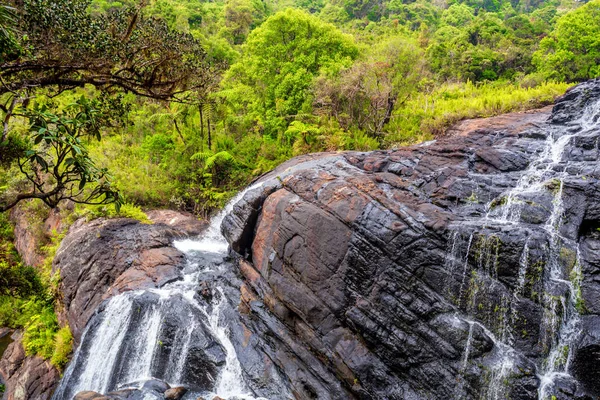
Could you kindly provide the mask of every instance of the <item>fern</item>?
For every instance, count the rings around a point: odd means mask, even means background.
[[[234,160],[233,156],[228,152],[226,151],[222,151],[217,153],[206,159],[205,164],[205,168],[210,169],[211,169],[216,166],[220,166]]]

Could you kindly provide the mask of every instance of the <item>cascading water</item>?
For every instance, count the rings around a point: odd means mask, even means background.
[[[563,232],[569,204],[564,193],[568,193],[574,163],[569,159],[573,142],[597,130],[600,101],[587,108],[583,116],[569,127],[546,125],[544,135],[534,131],[535,139],[520,141],[533,148],[523,152],[533,155],[525,170],[521,167],[498,175],[510,175],[503,187],[504,193],[494,192],[493,199],[467,211],[463,220],[457,222],[447,244],[446,265],[449,279],[443,282],[445,294],[454,302],[452,326],[462,344],[454,359],[458,383],[448,393],[456,398],[511,399],[510,379],[513,374],[525,374],[532,379],[524,397],[550,400],[562,379],[572,379],[570,369],[574,358],[572,346],[580,335],[580,324],[582,268],[577,240]],[[190,387],[200,381],[200,395],[250,398],[251,392],[244,382],[242,369],[229,336],[227,324],[221,316],[232,307],[222,287],[213,287],[213,300],[202,299],[198,294],[199,283],[209,274],[219,274],[230,266],[225,260],[228,246],[219,229],[223,218],[244,193],[240,193],[212,223],[200,240],[182,240],[175,245],[188,255],[189,262],[182,279],[159,288],[125,293],[108,300],[88,324],[80,346],[55,395],[55,399],[71,399],[75,393],[85,390],[106,392],[128,386],[140,387],[144,382],[153,377]],[[522,354],[521,345],[529,333],[523,328],[522,303],[532,307],[531,315],[541,316],[541,320],[534,320],[536,331],[527,350],[540,355],[536,359]],[[510,263],[502,259],[505,238],[512,238]],[[539,212],[532,223],[531,208]],[[508,266],[513,269],[509,272],[498,270]],[[480,179],[495,179],[483,173]],[[479,379],[486,385],[472,384]],[[499,141],[507,138],[497,135]]]
[[[88,390],[104,393],[128,387],[140,388],[149,379],[158,378],[175,385],[182,384],[196,390],[200,395],[254,399],[244,381],[241,368],[226,328],[221,319],[223,309],[230,306],[223,290],[219,287],[215,288],[213,302],[200,302],[197,294],[199,283],[206,274],[228,267],[224,260],[227,256],[228,244],[220,232],[220,226],[224,217],[248,190],[253,190],[253,186],[236,196],[221,213],[216,216],[200,239],[176,241],[174,245],[188,256],[189,261],[182,280],[168,284],[159,289],[138,290],[121,294],[110,299],[89,323],[82,337],[81,344],[54,395],[55,400],[70,399],[79,392]],[[199,371],[189,372],[188,363],[194,363]],[[194,387],[199,382],[204,382],[204,387]]]
[[[580,129],[569,129],[547,125],[547,141],[522,174],[516,180],[516,185],[488,203],[479,218],[470,217],[456,228],[450,238],[446,263],[450,276],[460,276],[456,285],[455,304],[462,310],[472,315],[481,315],[480,310],[487,306],[482,302],[491,286],[497,284],[497,271],[493,265],[498,256],[498,247],[494,248],[495,232],[505,232],[517,229],[530,230],[530,235],[543,238],[545,261],[541,272],[539,301],[545,310],[540,335],[541,346],[545,355],[537,366],[539,381],[538,400],[548,400],[552,398],[556,379],[571,378],[569,368],[572,358],[572,345],[580,335],[581,281],[581,267],[578,242],[561,234],[564,213],[563,196],[564,180],[570,176],[567,170],[570,164],[567,151],[571,142],[576,138],[597,134],[600,111],[600,100],[586,107],[582,116],[576,123]],[[528,237],[523,244],[516,279],[511,296],[502,295],[493,309],[496,320],[485,320],[487,335],[494,343],[497,350],[495,360],[489,367],[488,388],[479,398],[494,399],[508,398],[507,382],[518,355],[514,348],[515,342],[515,326],[518,320],[517,305],[526,291],[535,292],[531,287],[527,288],[529,271],[541,269],[542,264],[539,260],[534,264],[530,258],[531,244]],[[527,210],[534,203],[531,199],[549,192],[554,196],[544,224],[530,226],[524,218]],[[466,315],[456,316],[461,320],[468,323],[470,328],[460,366],[461,377],[467,371],[473,339],[473,322]],[[571,266],[564,268],[564,254],[576,253]],[[465,378],[460,378],[457,398],[465,397],[462,387]]]

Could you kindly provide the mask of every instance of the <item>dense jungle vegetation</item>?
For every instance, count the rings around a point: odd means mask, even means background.
[[[64,366],[71,339],[67,326],[60,330],[53,309],[56,283],[48,268],[57,245],[48,237],[43,241],[48,259],[39,272],[23,266],[14,250],[7,211],[19,204],[34,209],[36,215],[69,200],[78,203],[69,218],[126,215],[144,218],[139,208],[166,207],[190,211],[205,217],[249,181],[293,156],[310,152],[391,148],[435,138],[458,120],[538,107],[549,103],[575,82],[600,76],[600,0],[585,2],[570,0],[197,0],[0,0],[0,271],[0,325],[25,328],[25,350],[52,359],[57,366]]]

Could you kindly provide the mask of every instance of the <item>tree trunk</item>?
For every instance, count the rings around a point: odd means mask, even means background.
[[[199,143],[203,144],[204,138],[204,129],[203,112],[203,108],[202,104],[199,104],[198,109],[199,107],[200,126],[200,130],[201,142]]]
[[[210,120],[210,116],[207,116],[207,123],[208,141],[208,147],[209,151],[210,151],[212,147],[211,138],[211,129]]]

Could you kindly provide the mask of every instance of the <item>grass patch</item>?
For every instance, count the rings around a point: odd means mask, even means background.
[[[410,144],[430,139],[443,134],[451,125],[465,119],[490,117],[510,112],[530,110],[551,104],[556,97],[563,94],[570,85],[565,83],[546,82],[534,87],[523,87],[516,83],[496,82],[477,84],[469,82],[463,83],[446,84],[430,93],[420,93],[395,112],[392,120],[386,130],[390,133],[385,137],[386,147],[397,145]]]
[[[73,222],[77,219],[85,217],[88,222],[98,218],[131,218],[139,221],[142,223],[149,224],[153,223],[149,219],[147,215],[140,207],[130,203],[124,203],[118,213],[113,205],[77,205],[74,212],[69,217],[68,215],[69,222]]]

